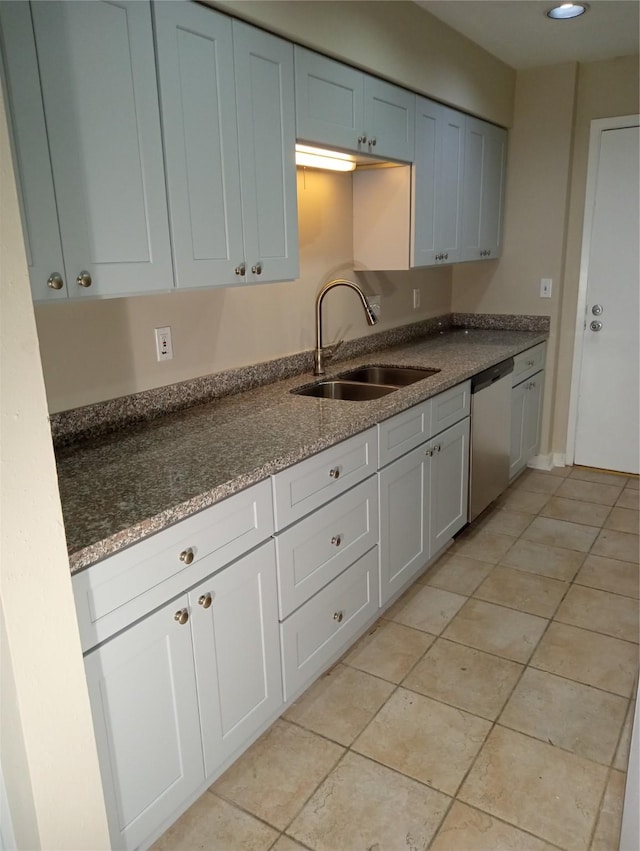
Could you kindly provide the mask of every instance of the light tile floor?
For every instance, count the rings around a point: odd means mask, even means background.
[[[322,677],[237,761],[153,847],[154,851],[301,851],[490,851],[617,851],[638,662],[639,566],[638,480],[582,468],[563,468],[547,472],[527,470],[383,616],[337,665]]]

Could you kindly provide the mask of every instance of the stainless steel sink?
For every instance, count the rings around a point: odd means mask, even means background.
[[[440,372],[440,369],[379,365],[371,365],[354,369],[339,375],[339,379],[378,385],[386,385],[398,387],[404,387]]]
[[[293,394],[320,398],[353,401],[367,401],[376,399],[395,391],[398,387],[343,380],[326,380],[292,390]]]

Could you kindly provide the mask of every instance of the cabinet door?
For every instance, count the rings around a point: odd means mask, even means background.
[[[513,388],[511,394],[511,431],[510,454],[510,479],[513,479],[525,465],[527,460],[524,453],[524,440],[525,406],[528,394],[526,387],[528,382],[525,381]]]
[[[151,16],[149,2],[106,2],[76,3],[51,1],[31,4],[66,271],[72,296],[80,297],[132,294],[171,288],[173,284]],[[83,272],[90,273],[91,286],[79,286],[75,279]]]
[[[22,217],[24,239],[33,300],[38,301],[64,299],[67,295],[67,282],[62,253],[55,196],[31,15],[30,4],[25,2],[2,2],[0,6],[0,28],[6,102],[11,134],[14,145],[14,164]],[[46,282],[57,274],[62,285],[58,290]]]
[[[238,108],[238,139],[241,167],[241,188],[246,270],[246,282],[253,283],[294,279],[299,275],[296,182],[293,47],[290,43],[240,22],[234,20],[233,29],[236,93]]]
[[[85,665],[113,847],[129,849],[137,847],[196,790],[204,778],[191,633],[188,622],[182,624],[174,618],[176,614],[188,612],[186,595],[162,608],[87,655]]]
[[[380,606],[385,605],[421,568],[427,562],[429,543],[428,468],[429,458],[425,453],[427,447],[423,444],[391,464],[379,472],[380,542]]]
[[[465,116],[453,110],[423,98],[417,98],[415,163],[414,168],[412,248],[412,266],[421,266],[456,262],[461,259],[462,236],[462,180],[464,160],[464,138]]]
[[[430,445],[433,452],[429,469],[430,538],[429,553],[430,558],[437,554],[448,541],[466,524],[468,515],[469,438],[470,420],[466,418],[436,437]]]
[[[191,591],[189,595],[206,776],[210,778],[227,759],[255,736],[276,714],[282,703],[282,683],[277,602],[274,542],[269,541],[253,552],[228,566]]]
[[[493,259],[500,254],[502,242],[502,228],[506,158],[506,130],[467,116],[466,123],[463,210],[463,254],[461,260]]]
[[[364,106],[364,75],[355,69],[311,51],[295,46],[295,93],[297,138],[312,144],[325,145],[351,150],[366,149],[366,143],[357,141],[366,137]]]
[[[228,284],[238,279],[234,270],[241,267],[244,259],[232,36],[231,19],[198,4],[166,1],[154,5],[159,85],[163,122],[168,195],[177,287],[197,287]]]
[[[414,156],[415,132],[415,94],[378,78],[364,75],[364,93],[365,125],[367,132],[367,142],[363,149],[377,157],[386,157],[412,163]]]
[[[544,387],[544,372],[539,372],[531,379],[525,382],[526,389],[523,431],[523,454],[526,463],[532,459],[539,451],[543,391]]]

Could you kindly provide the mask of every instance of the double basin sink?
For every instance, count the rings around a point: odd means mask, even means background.
[[[376,399],[438,373],[440,369],[379,365],[369,365],[350,370],[331,379],[324,380],[292,390],[297,395],[319,398],[353,401],[368,401]]]

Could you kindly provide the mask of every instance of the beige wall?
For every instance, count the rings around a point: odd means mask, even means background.
[[[49,408],[51,412],[59,411],[310,349],[315,341],[314,310],[315,295],[323,282],[337,276],[353,277],[352,176],[299,169],[298,188],[300,259],[300,277],[296,281],[256,286],[213,289],[88,302],[36,306],[36,316]],[[381,295],[382,321],[369,330],[359,300],[349,290],[336,290],[327,297],[323,307],[327,341],[357,337],[451,311],[450,268],[394,273],[360,273],[356,276],[367,293]],[[174,360],[157,363],[153,328],[168,325],[172,328]],[[412,288],[421,289],[421,309],[412,310]]]
[[[573,352],[590,120],[638,112],[638,56],[600,62],[547,67],[518,72],[513,127],[510,131],[503,256],[499,262],[454,266],[452,304],[455,311],[548,314],[552,317],[547,366],[541,453],[563,456],[566,449],[567,423]],[[539,278],[553,278],[553,295],[550,300],[539,298]]]
[[[206,0],[211,4],[302,44],[376,74],[413,90],[500,125],[511,126],[515,71],[413,3],[402,0],[375,0],[371,2],[351,2],[344,0],[281,2],[274,0]]]
[[[522,71],[517,78],[513,128],[509,135],[503,253],[500,261],[459,265],[453,269],[453,309],[462,312],[542,314],[551,315],[552,321],[548,350],[541,452],[548,453],[552,403],[555,382],[554,371],[558,341],[557,328],[562,289],[562,277],[572,144],[572,132],[577,70],[575,63]],[[544,277],[553,280],[552,299],[539,298],[540,279]]]
[[[105,811],[71,584],[52,445],[11,160],[9,152],[4,106],[0,89],[0,254],[2,261],[0,328],[1,397],[0,402],[2,491],[0,497],[0,515],[2,519],[0,597],[3,624],[0,633],[1,688],[0,693],[0,758],[18,849],[100,849],[109,847]]]

